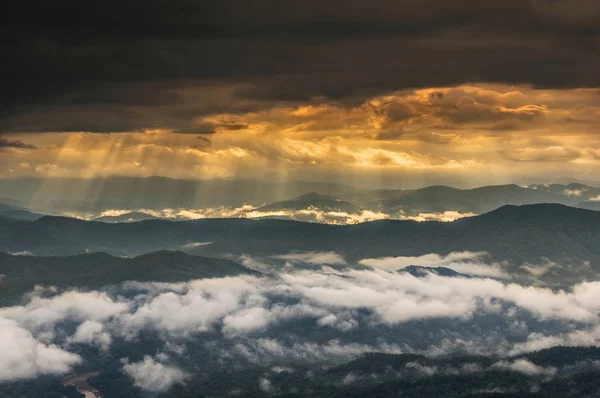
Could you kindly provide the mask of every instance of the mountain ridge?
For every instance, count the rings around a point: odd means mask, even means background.
[[[148,282],[184,282],[195,279],[231,276],[244,274],[258,276],[260,273],[227,259],[218,259],[192,255],[179,251],[161,250],[130,258],[119,257],[105,252],[100,252],[60,256],[36,256],[14,255],[0,251],[0,275],[5,275],[1,281],[0,302],[14,298],[40,284],[66,289],[73,287],[79,289],[97,288],[127,281]]]

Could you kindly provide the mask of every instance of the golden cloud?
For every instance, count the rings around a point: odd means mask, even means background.
[[[13,134],[5,139],[26,142],[36,149],[24,151],[5,151],[0,157],[0,177],[38,176],[45,177],[67,176],[90,177],[116,174],[138,176],[161,175],[180,178],[212,178],[251,177],[273,173],[285,176],[300,176],[312,173],[358,175],[410,174],[429,173],[440,175],[498,176],[504,178],[525,173],[556,172],[551,163],[562,164],[564,172],[590,171],[600,164],[600,145],[596,138],[596,129],[600,120],[600,93],[595,89],[549,90],[489,84],[401,91],[371,98],[360,105],[346,106],[333,102],[293,105],[283,103],[264,108],[245,104],[251,110],[244,112],[240,107],[236,113],[215,113],[194,119],[195,125],[215,127],[210,135],[182,134],[177,129],[163,128],[114,134],[65,133]],[[192,101],[201,98],[195,90],[180,92],[185,100],[180,111],[193,111]],[[231,91],[213,88],[219,95],[218,100],[227,102]],[[12,167],[21,163],[28,167]]]

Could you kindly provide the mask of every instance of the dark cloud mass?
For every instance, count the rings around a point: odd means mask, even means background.
[[[11,140],[5,139],[0,137],[0,151],[4,148],[8,148],[27,149],[33,149],[37,148],[33,145],[29,144],[27,144],[19,140]]]
[[[0,132],[55,131],[89,131],[98,132],[164,128],[199,133],[190,126],[197,117],[217,112],[236,112],[268,108],[279,102],[335,101],[345,104],[359,104],[370,96],[410,87],[452,86],[468,82],[503,82],[556,88],[597,87],[600,80],[600,9],[594,0],[557,0],[457,1],[426,0],[326,1],[310,0],[292,4],[269,0],[248,3],[237,0],[217,1],[108,1],[94,3],[23,1],[3,4],[0,20],[3,50],[2,74],[7,77],[1,104]],[[182,109],[183,98],[178,90],[192,86],[231,87],[231,104],[215,100],[207,93],[205,105]],[[233,105],[234,100],[246,103]]]

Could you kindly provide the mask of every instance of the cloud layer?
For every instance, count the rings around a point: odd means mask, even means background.
[[[169,355],[149,353],[141,361],[133,362],[123,357],[123,369],[141,389],[160,391],[185,380],[186,372],[173,364],[170,355],[179,356],[193,339],[203,335],[209,338],[204,348],[222,360],[243,360],[251,363],[266,364],[281,362],[320,362],[346,360],[366,352],[418,352],[434,355],[462,352],[487,355],[517,354],[560,345],[596,346],[600,340],[599,282],[586,282],[574,286],[568,291],[521,285],[483,277],[444,277],[433,273],[419,277],[387,270],[335,270],[326,267],[307,271],[297,270],[260,277],[246,276],[197,280],[177,284],[129,282],[102,292],[35,290],[24,305],[0,309],[0,330],[5,354],[0,362],[0,373],[6,381],[50,373],[65,373],[86,359],[72,352],[78,346],[91,345],[108,354],[116,341],[134,343],[143,334],[156,333]],[[454,253],[446,257],[408,258],[391,259],[395,264],[421,262],[436,266],[468,263],[483,258],[482,253]],[[343,259],[334,253],[295,253],[278,260],[340,265]],[[498,367],[523,373],[551,376],[551,372],[522,361],[500,362]],[[414,338],[412,330],[428,322],[437,324],[426,340]],[[494,319],[495,329],[480,329],[479,321]],[[311,335],[303,334],[306,328],[289,325],[310,325]]]
[[[401,90],[368,97],[350,105],[335,103],[270,103],[260,110],[234,111],[230,109],[212,110],[188,123],[193,134],[181,134],[179,125],[149,125],[145,128],[116,130],[127,134],[89,134],[80,129],[66,133],[22,134],[15,132],[8,134],[0,162],[7,167],[0,177],[96,177],[113,175],[142,176],[160,175],[178,178],[266,178],[266,171],[280,179],[334,180],[356,185],[372,186],[376,183],[383,187],[390,183],[406,186],[422,186],[426,184],[473,185],[514,182],[520,179],[551,179],[558,175],[592,179],[599,165],[599,150],[595,134],[600,106],[596,89],[558,90],[486,84]],[[204,88],[182,88],[182,99],[172,106],[187,108],[197,105]],[[215,131],[208,136],[201,131],[207,124],[215,126]],[[151,108],[148,113],[165,121],[159,110]],[[236,103],[229,89],[225,103]],[[82,113],[69,111],[62,120]],[[172,109],[175,114],[195,111]]]
[[[0,346],[2,353],[0,357],[0,382],[34,377],[47,374],[59,374],[69,372],[72,366],[80,363],[82,359],[77,355],[69,352],[55,345],[48,345],[39,341],[26,329],[22,327],[15,321],[0,317]]]
[[[260,219],[264,218],[279,219],[287,219],[305,222],[312,222],[339,225],[345,225],[389,219],[408,220],[420,222],[430,221],[451,222],[461,218],[475,216],[475,213],[461,213],[457,211],[447,211],[440,213],[418,213],[414,215],[408,215],[402,212],[390,213],[365,209],[355,212],[331,211],[323,210],[310,206],[305,209],[293,210],[262,211],[259,206],[245,205],[237,208],[224,207],[197,209],[165,209],[161,210],[143,209],[113,209],[94,214],[86,213],[69,214],[69,216],[91,220],[99,218],[109,222],[113,222],[103,218],[110,217],[120,217],[114,222],[131,222],[140,221],[139,217],[133,216],[125,220],[121,217],[133,212],[140,213],[157,218],[173,220],[193,220],[209,218],[237,218]]]

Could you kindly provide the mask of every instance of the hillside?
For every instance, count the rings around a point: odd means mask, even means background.
[[[506,204],[520,205],[542,203],[551,203],[572,204],[577,203],[569,197],[553,192],[547,192],[514,185],[500,185],[496,186],[488,186],[472,189],[458,189],[446,186],[433,186],[415,190],[393,191],[386,191],[382,193],[382,197],[369,201],[367,207],[376,208],[388,213],[393,213],[401,211],[407,214],[416,214],[424,212],[433,212],[456,211],[463,213],[474,213],[479,214],[491,211]],[[366,201],[362,199],[360,203]]]
[[[336,198],[331,196],[319,194],[315,192],[311,192],[300,196],[292,200],[275,202],[261,207],[256,210],[265,212],[272,211],[294,211],[314,208],[326,212],[337,212],[356,213],[360,211],[361,208],[347,201]]]
[[[80,288],[95,288],[131,280],[140,282],[147,281],[176,282],[205,278],[220,277],[243,274],[258,274],[230,260],[208,258],[189,255],[182,252],[158,251],[132,258],[122,258],[103,253],[96,253],[59,257],[16,256],[0,252],[0,275],[5,275],[1,281],[0,301],[17,296],[32,289],[36,285],[55,286],[61,288],[75,287]]]

